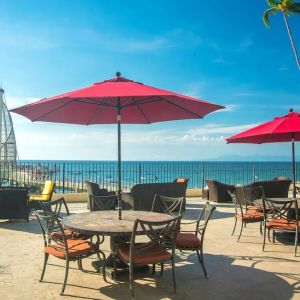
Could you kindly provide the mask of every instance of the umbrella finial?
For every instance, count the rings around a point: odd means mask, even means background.
[[[293,110],[294,109],[290,108],[289,112],[293,112]]]
[[[116,77],[121,77],[121,72],[116,72]]]

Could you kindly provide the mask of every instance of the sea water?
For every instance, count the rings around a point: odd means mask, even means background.
[[[292,169],[291,162],[255,162],[211,161],[123,161],[121,165],[122,171],[122,187],[127,189],[137,183],[144,183],[169,182],[179,177],[184,177],[189,178],[188,188],[197,188],[205,186],[205,179],[213,179],[230,184],[246,184],[253,181],[268,180],[281,176],[292,178]],[[71,182],[83,187],[85,179],[96,182],[105,187],[116,187],[118,183],[118,165],[116,161],[70,161],[20,160],[17,163],[19,169],[28,170],[25,172],[31,172],[34,178],[34,175],[44,177],[39,179],[53,179],[60,182],[70,183]],[[299,164],[297,164],[297,169],[299,168]],[[299,180],[297,175],[297,182]]]

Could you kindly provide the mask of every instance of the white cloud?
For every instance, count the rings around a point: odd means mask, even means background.
[[[41,99],[42,98],[30,97],[22,97],[6,95],[5,98],[7,105],[8,109],[11,109],[24,105],[34,102],[35,102]]]
[[[194,128],[189,130],[189,135],[196,136],[210,135],[223,134],[229,135],[230,134],[234,134],[248,129],[258,125],[259,124],[249,124],[241,125],[229,126],[225,126],[221,124],[211,124],[204,126],[201,128]]]

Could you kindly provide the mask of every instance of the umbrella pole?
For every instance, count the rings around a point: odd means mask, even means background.
[[[119,220],[123,219],[122,218],[122,204],[121,185],[121,116],[120,112],[121,110],[120,103],[120,99],[118,96],[117,105],[117,115],[118,133],[118,189],[117,193],[118,197],[118,202]]]
[[[294,137],[294,133],[292,133],[292,161],[293,167],[292,165],[293,169],[293,198],[296,198],[296,171],[295,154],[295,148]]]

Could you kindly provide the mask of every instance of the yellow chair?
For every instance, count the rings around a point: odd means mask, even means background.
[[[45,184],[43,190],[41,194],[31,194],[29,200],[29,206],[33,208],[40,208],[39,202],[37,201],[50,201],[54,190],[55,184],[53,181],[49,180],[44,182],[46,183]]]

